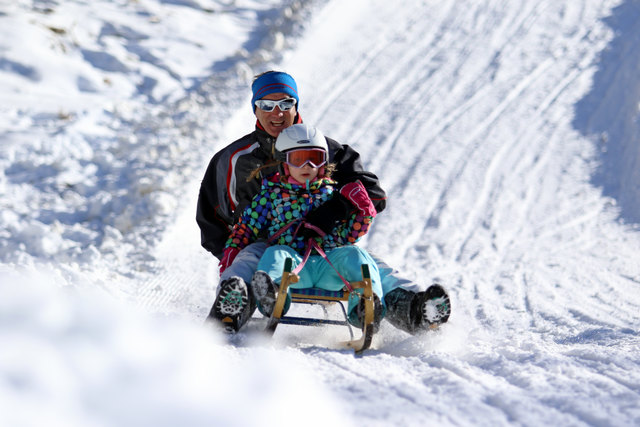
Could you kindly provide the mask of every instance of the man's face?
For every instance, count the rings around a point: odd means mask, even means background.
[[[297,112],[296,106],[286,111],[281,111],[279,107],[276,106],[271,112],[264,111],[256,107],[255,114],[258,120],[267,133],[273,137],[277,137],[281,131],[290,126],[293,125]],[[284,93],[272,93],[260,99],[273,100],[281,100],[286,98],[290,98],[290,96]]]

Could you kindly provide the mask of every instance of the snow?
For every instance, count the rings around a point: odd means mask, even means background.
[[[0,414],[0,425],[40,426],[183,425],[640,425],[640,234],[640,79],[640,4],[633,0],[583,1],[413,1],[399,6],[385,0],[236,0],[6,1],[0,5]],[[256,337],[259,319],[232,340],[202,325],[213,299],[217,280],[216,261],[201,248],[194,214],[198,187],[209,159],[219,148],[250,131],[255,120],[249,106],[251,77],[269,68],[290,71],[299,83],[302,117],[332,137],[357,149],[389,194],[388,206],[362,244],[422,286],[438,280],[451,291],[452,319],[437,332],[412,337],[384,322],[367,354],[360,358],[334,345],[349,336],[337,328],[280,327],[271,341]]]

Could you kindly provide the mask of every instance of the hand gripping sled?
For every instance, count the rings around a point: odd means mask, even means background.
[[[267,324],[266,331],[272,335],[279,323],[309,326],[323,324],[344,325],[349,327],[352,340],[343,343],[346,347],[353,348],[356,354],[360,354],[370,346],[374,332],[374,305],[372,283],[368,264],[361,265],[362,281],[349,282],[351,290],[346,288],[337,292],[327,291],[319,288],[291,289],[291,303],[324,304],[338,303],[342,309],[345,320],[341,321],[325,319],[283,316],[283,311],[289,286],[299,281],[298,275],[292,272],[292,259],[287,257],[285,264],[281,282],[273,312]],[[365,311],[362,328],[362,336],[358,339],[354,339],[342,302],[348,301],[350,294],[357,289],[363,289],[360,298],[364,300],[364,307]]]

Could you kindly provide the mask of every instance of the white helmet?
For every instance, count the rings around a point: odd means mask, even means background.
[[[328,153],[328,146],[325,137],[320,130],[312,126],[309,126],[305,124],[294,124],[281,132],[277,138],[275,145],[275,148],[278,152],[283,153],[290,150],[304,148],[319,148]]]

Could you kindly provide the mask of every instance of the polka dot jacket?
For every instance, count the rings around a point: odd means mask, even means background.
[[[241,249],[256,241],[264,239],[275,239],[269,243],[273,245],[279,244],[292,247],[302,255],[305,249],[305,240],[301,237],[294,235],[298,225],[310,211],[333,197],[340,197],[334,189],[335,182],[327,178],[322,178],[304,185],[298,185],[281,181],[278,173],[263,179],[260,191],[252,200],[251,204],[243,211],[238,221],[234,226],[230,236],[226,243],[226,247],[236,247]],[[322,238],[315,239],[326,252],[336,247],[354,244],[360,238],[366,234],[374,217],[362,215],[354,206],[354,210],[349,218],[336,226],[332,231]],[[282,232],[282,227],[288,227]]]

